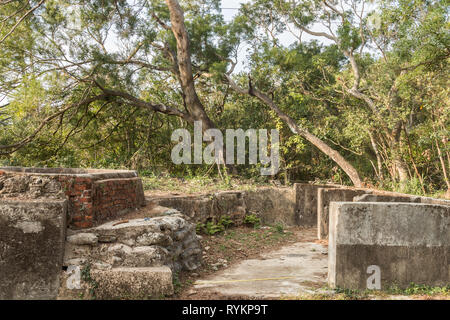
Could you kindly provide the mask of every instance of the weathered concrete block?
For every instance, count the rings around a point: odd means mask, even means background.
[[[90,277],[99,284],[95,292],[97,299],[145,299],[158,298],[162,295],[172,295],[173,291],[172,272],[170,268],[166,267],[132,268],[126,268],[122,267],[108,270],[90,270]]]
[[[59,275],[62,267],[66,227],[67,200],[36,200],[20,201],[4,200],[0,201],[0,299],[55,299],[58,293],[59,281]]]
[[[353,200],[353,201],[358,202],[399,202],[416,203],[420,203],[421,201],[421,197],[417,196],[412,196],[404,195],[406,196],[394,195],[393,195],[371,194],[362,194],[364,195],[356,196]],[[349,201],[352,199],[344,199],[346,200],[341,200],[344,201]]]
[[[176,196],[159,198],[155,199],[151,199],[151,201],[160,206],[177,209],[188,217],[191,221],[196,222],[203,222],[214,216],[213,215],[213,205],[214,203],[212,195],[201,195],[199,196]]]
[[[330,219],[328,281],[330,286],[353,289],[365,289],[369,286],[379,284],[379,288],[385,289],[394,285],[405,287],[412,283],[434,286],[442,286],[450,284],[450,207],[439,205],[432,205],[413,203],[380,203],[346,202],[332,202],[330,208]]]
[[[361,195],[365,195],[371,191],[364,189],[337,188],[317,188],[317,221],[318,239],[328,239],[329,221],[329,208],[330,202],[335,201],[352,201],[354,197]]]
[[[218,221],[224,216],[229,216],[236,226],[242,224],[246,214],[254,213],[260,217],[263,223],[270,224],[280,222],[289,225],[296,225],[295,210],[295,194],[292,188],[258,188],[257,190],[239,191],[225,191],[212,194],[207,194],[192,196],[178,196],[150,199],[155,205],[177,209],[187,216],[191,222],[204,223],[209,220]]]
[[[429,204],[437,204],[441,205],[450,206],[450,200],[440,199],[433,198],[429,197],[420,197],[420,203]]]
[[[94,245],[98,243],[98,236],[92,233],[79,233],[74,235],[67,237],[67,242],[78,245]]]
[[[341,186],[326,185],[303,183],[295,183],[294,187],[296,198],[296,224],[302,226],[312,226],[316,225],[317,221],[317,206],[318,188],[330,188],[339,187]]]
[[[296,225],[295,204],[295,193],[293,188],[259,188],[254,191],[246,191],[244,194],[245,207],[248,214],[257,214],[261,219],[263,224],[268,224],[281,223],[287,225]]]
[[[235,225],[240,225],[243,223],[246,211],[244,200],[244,193],[240,191],[225,191],[215,193],[213,197],[212,216],[214,216],[217,221],[220,221],[220,217],[227,216],[234,222]]]

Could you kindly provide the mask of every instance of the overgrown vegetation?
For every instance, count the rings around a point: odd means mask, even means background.
[[[218,177],[204,176],[191,176],[177,177],[166,173],[157,175],[153,174],[147,175],[147,172],[141,172],[140,175],[142,179],[144,190],[151,192],[167,192],[183,194],[208,193],[227,190],[254,190],[258,187],[270,186],[273,185],[261,179],[244,179],[237,177],[231,179],[227,184]]]
[[[242,5],[232,18],[225,21],[219,0],[161,1],[32,0],[27,2],[9,1],[0,4],[0,165],[117,168],[137,169],[144,175],[147,189],[156,189],[162,185],[173,191],[183,190],[183,182],[172,184],[174,179],[155,183],[168,175],[188,181],[190,191],[233,188],[237,177],[258,183],[320,180],[345,184],[359,184],[421,195],[450,196],[450,147],[449,68],[450,44],[447,1],[406,0],[348,1],[326,0],[321,5],[311,0],[289,1],[252,0]],[[225,167],[204,164],[176,165],[171,161],[171,151],[176,142],[171,140],[171,133],[179,127],[192,131],[194,120],[202,121],[204,128],[279,129],[281,170],[271,178],[259,176],[260,164]],[[281,33],[291,33],[289,44],[282,40]],[[176,34],[189,38],[189,51],[183,41]],[[184,13],[184,23],[176,23],[181,16],[179,4]],[[242,47],[249,48],[244,57],[239,52]],[[303,39],[301,34],[309,34],[310,40]],[[315,29],[320,23],[325,29]],[[235,67],[241,62],[245,68]]]
[[[88,284],[89,288],[89,295],[91,298],[92,299],[96,299],[96,291],[98,287],[98,282],[93,279],[92,278],[90,272],[91,268],[91,264],[87,264],[82,268],[81,273],[81,280],[86,282]]]
[[[257,215],[253,214],[249,214],[244,217],[244,224],[251,226],[254,228],[259,228],[261,224],[261,220]]]
[[[225,228],[220,222],[218,223],[217,224],[211,221],[209,221],[205,223],[201,223],[197,224],[196,231],[199,234],[215,235],[214,234],[223,232],[225,229]]]
[[[200,234],[213,235],[222,233],[226,230],[232,226],[236,224],[234,222],[229,216],[225,216],[220,217],[217,223],[213,221],[209,221],[205,223],[198,223],[196,227],[196,232]],[[261,224],[261,219],[257,215],[253,214],[246,214],[243,220],[244,225],[256,229],[260,228]],[[281,224],[277,224],[272,228],[281,234],[284,234],[283,228],[284,228]]]
[[[407,296],[408,299],[433,299],[435,298],[449,300],[450,298],[450,286],[434,287],[412,283],[406,288],[401,288],[394,286],[385,290],[355,290],[339,288],[332,290],[328,288],[321,288],[318,293],[299,296],[300,297],[285,297],[285,299],[293,299],[326,300],[357,300],[380,299],[395,299],[399,297]]]

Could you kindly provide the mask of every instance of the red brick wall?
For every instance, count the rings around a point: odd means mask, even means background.
[[[25,173],[23,170],[11,171],[0,170],[0,198],[13,198],[34,199],[38,198],[45,199],[68,199],[69,226],[77,228],[88,228],[111,218],[115,218],[125,213],[126,209],[138,208],[146,203],[141,180],[133,171],[114,171],[104,172],[65,174],[38,172]],[[44,168],[37,168],[37,172],[47,170]],[[3,188],[5,181],[7,181],[7,187]],[[69,169],[75,171],[77,169]]]
[[[97,221],[103,221],[120,216],[124,210],[131,208],[138,208],[144,204],[145,200],[143,192],[141,179],[137,177],[133,178],[126,178],[101,180],[94,182],[94,191],[93,195],[94,211],[94,216]]]
[[[145,203],[141,180],[139,177],[131,178],[118,178],[103,180],[97,180],[87,177],[79,177],[59,176],[59,180],[69,200],[70,225],[77,228],[88,228],[99,222],[120,216],[127,209],[134,208],[138,208]]]
[[[85,228],[92,227],[94,223],[93,198],[93,179],[88,177],[59,176],[58,178],[65,193],[69,201],[70,224],[78,228]]]

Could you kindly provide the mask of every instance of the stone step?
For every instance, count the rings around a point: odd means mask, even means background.
[[[172,278],[172,272],[170,268],[166,267],[129,268],[124,267],[107,270],[92,269],[90,272],[91,279],[96,282],[95,295],[96,299],[153,299],[171,295],[174,293]]]
[[[120,267],[152,267],[167,266],[177,272],[181,270],[196,270],[201,264],[202,251],[201,245],[196,234],[195,225],[186,221],[181,213],[173,209],[168,209],[169,215],[149,218],[134,219],[108,222],[98,227],[76,231],[70,231],[67,238],[65,253],[64,266],[77,265],[83,266],[90,265],[94,268],[110,269]]]

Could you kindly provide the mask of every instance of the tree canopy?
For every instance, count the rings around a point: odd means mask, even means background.
[[[205,130],[211,128],[278,128],[281,136],[281,170],[276,176],[266,178],[287,181],[316,179],[360,186],[365,185],[419,194],[450,193],[450,146],[449,67],[450,43],[448,1],[402,0],[253,0],[243,3],[231,19],[224,19],[221,0],[30,0],[24,1],[0,0],[0,160],[3,165],[133,168],[145,173],[198,174],[217,174],[209,165],[175,165],[170,161],[171,134],[177,127],[192,130],[194,121],[201,121]],[[223,168],[231,174],[258,179],[258,165],[237,165],[232,168]]]

